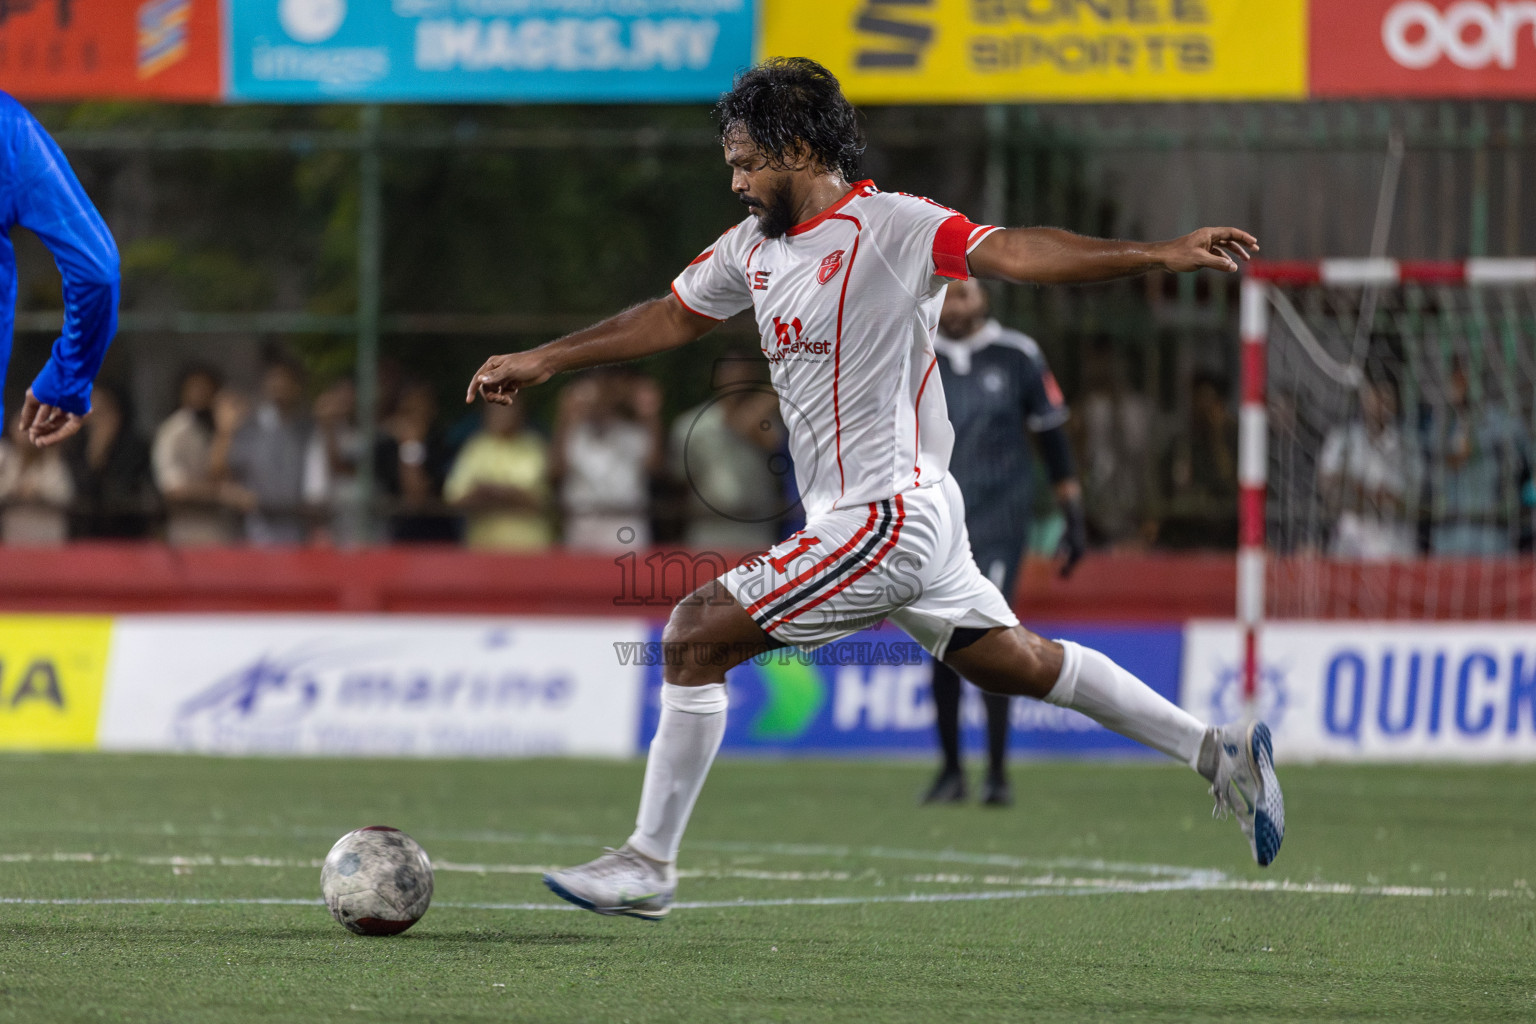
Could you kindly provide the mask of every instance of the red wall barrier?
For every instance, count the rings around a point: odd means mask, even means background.
[[[681,594],[715,575],[715,565],[680,550],[614,557],[559,553],[511,556],[420,546],[345,551],[326,549],[175,549],[153,544],[79,544],[55,549],[0,548],[0,612],[392,612],[486,614],[637,615],[661,618]],[[1056,579],[1052,565],[1042,562],[1027,565],[1014,604],[1025,621],[1179,621],[1192,617],[1229,617],[1233,614],[1234,564],[1230,554],[1090,556],[1070,581]]]

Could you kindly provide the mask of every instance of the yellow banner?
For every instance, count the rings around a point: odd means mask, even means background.
[[[97,726],[110,643],[112,619],[105,617],[0,616],[0,749],[90,749],[96,746]]]
[[[974,102],[1304,98],[1306,86],[1306,0],[764,0],[761,41],[763,56],[807,56],[826,64],[842,81],[846,94],[855,102]]]

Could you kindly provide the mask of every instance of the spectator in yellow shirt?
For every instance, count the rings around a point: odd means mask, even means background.
[[[465,513],[467,520],[465,543],[472,548],[508,550],[540,550],[551,546],[553,534],[547,512],[550,493],[546,441],[524,426],[521,403],[508,406],[486,404],[482,430],[467,442],[455,461],[444,485],[444,498],[453,507]]]

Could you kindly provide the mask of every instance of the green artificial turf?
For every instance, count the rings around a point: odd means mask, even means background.
[[[539,868],[586,860],[630,831],[642,768],[638,762],[293,761],[96,755],[0,756],[0,899],[0,993],[0,1021],[924,1021],[1536,1020],[1536,851],[1532,828],[1536,767],[1315,767],[1283,769],[1290,833],[1273,869],[1256,869],[1234,822],[1211,822],[1201,781],[1175,765],[1050,763],[1017,765],[1014,809],[915,806],[930,767],[911,763],[723,761],[714,769],[683,850],[680,900],[699,904],[656,924],[565,909],[540,885]],[[422,842],[438,866],[434,907],[402,937],[367,939],[343,931],[317,902],[318,862],[341,832],[373,822],[401,826]],[[317,900],[312,904],[235,904],[231,899]],[[1262,881],[1290,882],[1283,892],[1252,887]]]

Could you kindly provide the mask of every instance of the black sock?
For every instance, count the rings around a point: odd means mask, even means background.
[[[937,729],[943,758],[944,771],[957,772],[961,769],[959,737],[959,712],[961,692],[961,680],[956,672],[941,662],[934,662],[932,689],[936,712]]]
[[[983,697],[986,707],[987,719],[989,767],[989,777],[999,779],[1003,777],[1005,770],[1009,736],[1011,699],[1006,695],[983,692]]]

